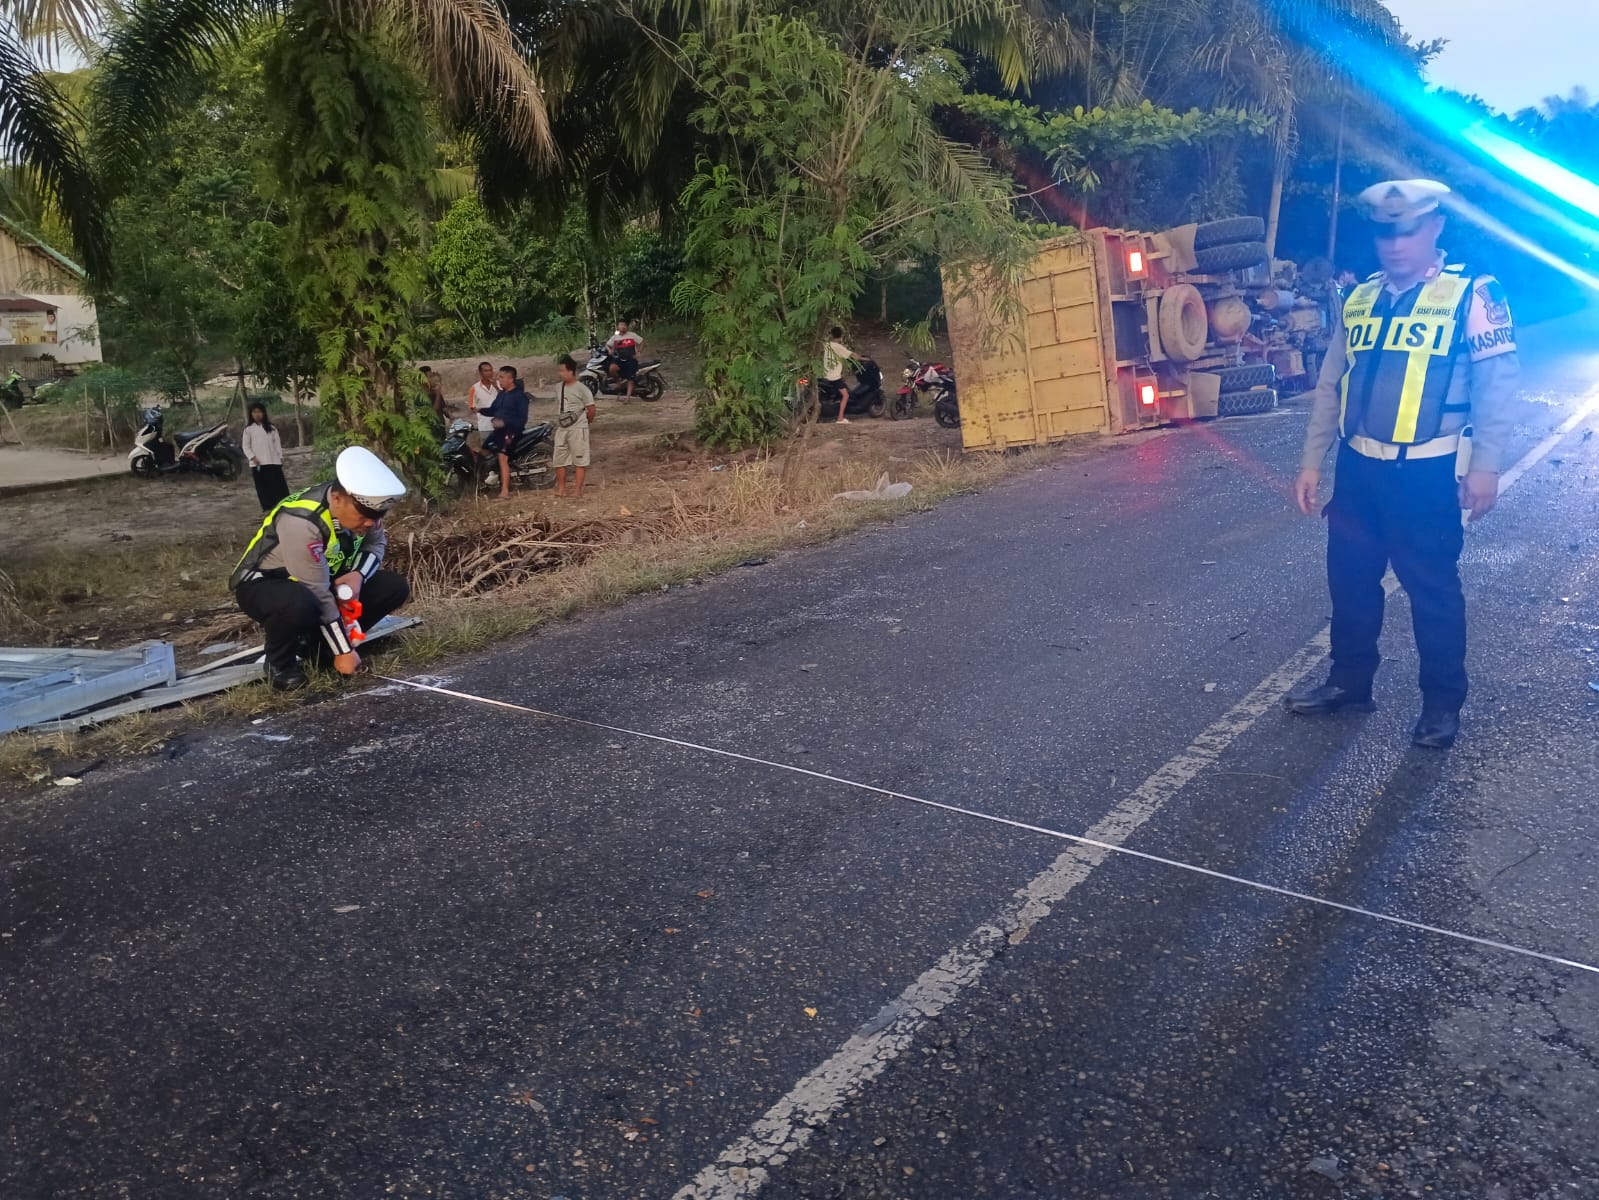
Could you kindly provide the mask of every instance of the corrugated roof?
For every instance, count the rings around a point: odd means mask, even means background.
[[[51,247],[25,228],[0,214],[0,227],[21,244],[39,251],[64,268],[81,279],[87,279],[87,271],[68,257]]]

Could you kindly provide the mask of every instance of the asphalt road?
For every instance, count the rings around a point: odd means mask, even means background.
[[[448,688],[693,744],[675,745],[400,687],[373,689],[266,724],[199,735],[165,758],[92,773],[81,787],[14,798],[0,808],[0,1197],[922,1198],[926,1199],[1428,1197],[1529,1200],[1599,1197],[1599,975],[772,766],[778,763],[1108,843],[1569,959],[1599,964],[1595,863],[1599,652],[1599,440],[1584,422],[1525,473],[1467,543],[1475,687],[1461,744],[1448,755],[1411,750],[1415,664],[1402,595],[1392,602],[1377,714],[1310,722],[1281,712],[1280,692],[1317,664],[1326,615],[1319,525],[1286,507],[1305,413],[1294,409],[1073,451],[984,494],[758,567],[577,620],[448,668]],[[1532,331],[1518,456],[1568,417],[1599,376],[1573,330]]]

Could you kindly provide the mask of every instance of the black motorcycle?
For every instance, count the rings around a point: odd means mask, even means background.
[[[144,411],[144,423],[135,438],[135,444],[129,456],[131,473],[136,476],[148,478],[170,473],[200,473],[233,480],[241,474],[246,460],[242,450],[232,442],[227,424],[222,423],[198,430],[177,433],[171,443],[164,438],[164,412],[153,407]]]
[[[620,361],[591,334],[589,346],[590,358],[579,374],[579,378],[595,395],[626,396],[627,380],[618,372],[613,375],[610,369]],[[666,387],[661,359],[639,359],[634,374],[634,396],[643,401],[652,402],[660,399]]]
[[[468,443],[469,436],[475,427],[471,421],[457,419],[450,425],[441,448],[441,456],[450,487],[459,494],[488,487],[490,477],[498,474],[498,456],[491,453],[474,453]],[[550,422],[542,422],[526,429],[516,439],[508,456],[513,481],[521,486],[536,489],[554,486],[554,472],[552,468],[554,424]]]
[[[860,361],[855,383],[849,387],[847,400],[844,399],[845,388],[842,381],[819,380],[820,417],[824,419],[836,419],[843,400],[845,415],[868,415],[872,417],[882,417],[887,407],[882,387],[882,373],[875,361],[864,357]]]

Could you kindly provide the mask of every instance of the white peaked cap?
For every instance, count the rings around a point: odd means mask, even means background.
[[[1415,221],[1437,210],[1443,197],[1450,194],[1450,189],[1440,182],[1423,179],[1382,181],[1367,188],[1359,194],[1359,202],[1367,218],[1375,223],[1397,225]]]
[[[336,461],[336,477],[341,487],[361,506],[379,512],[385,512],[406,493],[406,486],[393,471],[368,449],[358,446],[351,446],[340,452]]]

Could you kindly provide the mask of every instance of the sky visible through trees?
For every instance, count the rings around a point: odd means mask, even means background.
[[[1599,60],[1593,52],[1599,41],[1599,3],[1594,0],[1534,0],[1522,7],[1501,0],[1388,0],[1389,7],[1418,42],[1444,38],[1449,43],[1427,71],[1432,83],[1480,97],[1493,106],[1509,113],[1535,105],[1550,94],[1564,95],[1578,85],[1599,96]]]

